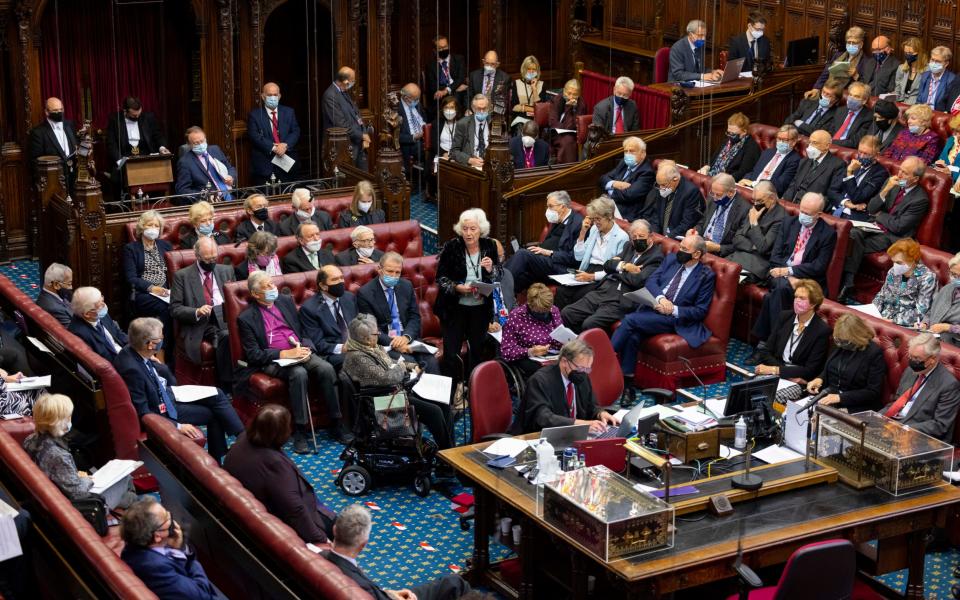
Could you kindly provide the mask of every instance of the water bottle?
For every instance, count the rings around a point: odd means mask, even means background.
[[[576,450],[572,447],[564,449],[562,460],[561,471],[570,471],[574,469],[575,465]]]
[[[742,450],[746,447],[747,427],[746,423],[742,415],[741,415],[735,426],[735,436],[734,447],[738,450]]]

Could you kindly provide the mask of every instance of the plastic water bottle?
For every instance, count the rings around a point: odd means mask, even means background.
[[[747,425],[742,415],[735,425],[735,434],[734,447],[738,450],[742,450],[746,447]]]

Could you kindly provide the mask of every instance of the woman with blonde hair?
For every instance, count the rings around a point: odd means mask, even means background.
[[[381,207],[371,181],[363,180],[356,184],[349,210],[340,211],[338,221],[338,228],[349,228],[361,225],[367,226],[385,222],[385,214]]]
[[[534,55],[525,57],[520,67],[520,77],[515,82],[515,92],[516,104],[512,107],[513,118],[534,119],[535,104],[540,101],[543,88],[543,82],[540,77],[541,67],[538,60]]]
[[[161,320],[168,340],[174,340],[172,319],[170,314],[168,274],[164,254],[173,250],[172,244],[160,237],[164,228],[164,220],[157,210],[148,210],[141,214],[135,228],[134,240],[123,246],[122,269],[128,288],[134,317],[155,317]],[[167,352],[168,356],[172,357],[173,353]]]
[[[911,105],[915,104],[919,93],[919,88],[917,84],[919,77],[927,68],[929,57],[923,46],[923,41],[917,37],[907,37],[903,43],[904,61],[897,70],[895,77],[895,85],[894,92],[896,96],[896,101]]]
[[[200,201],[191,205],[188,211],[188,217],[193,229],[180,234],[180,249],[192,250],[200,236],[211,237],[219,246],[231,243],[230,236],[216,228],[214,206],[206,201]]]
[[[503,327],[500,349],[500,355],[509,364],[519,371],[525,380],[538,371],[541,365],[533,357],[543,357],[551,353],[559,352],[562,345],[549,334],[562,324],[561,312],[554,303],[554,293],[542,283],[535,283],[527,289],[526,303],[515,308],[509,315]]]
[[[882,350],[873,340],[875,333],[872,327],[859,316],[851,312],[842,314],[834,324],[833,337],[834,348],[827,360],[823,371],[806,385],[807,393],[816,394],[827,391],[820,403],[855,412],[880,408],[884,404],[881,396],[887,369]]]
[[[931,129],[933,110],[927,104],[916,104],[906,111],[907,127],[900,131],[888,148],[882,152],[881,156],[900,161],[910,156],[916,156],[923,160],[925,164],[932,164],[940,152],[941,140],[939,134]]]

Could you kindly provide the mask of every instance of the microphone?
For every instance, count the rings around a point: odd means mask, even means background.
[[[681,356],[677,356],[681,361],[689,372],[696,380],[700,387],[700,398],[699,404],[704,413],[708,412],[705,404],[706,396],[705,398],[706,387],[704,383],[694,370],[691,361],[685,357]]]
[[[809,415],[818,404],[821,399],[832,393],[836,391],[833,387],[826,387],[821,389],[821,391],[815,395],[811,397],[804,409]]]

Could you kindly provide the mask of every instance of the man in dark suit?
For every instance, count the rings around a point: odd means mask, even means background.
[[[834,216],[859,220],[869,220],[869,215],[865,212],[867,204],[877,194],[888,179],[888,173],[885,167],[876,160],[880,154],[880,139],[873,135],[867,135],[862,138],[858,146],[858,154],[847,166],[841,182],[841,198],[839,202],[835,202],[832,209]]]
[[[197,559],[194,551],[187,543],[180,525],[173,519],[171,514],[151,496],[144,496],[124,512],[120,529],[124,544],[121,558],[153,593],[162,598],[227,599],[209,579]]]
[[[839,146],[854,148],[865,134],[874,122],[873,111],[866,106],[871,94],[871,89],[869,85],[859,82],[853,82],[848,88],[845,108],[838,108],[834,116],[832,143]]]
[[[829,294],[826,279],[827,270],[832,258],[837,239],[836,231],[820,218],[825,204],[823,196],[814,192],[808,192],[800,201],[800,215],[787,218],[783,223],[778,240],[771,256],[767,284],[769,290],[763,300],[760,312],[752,330],[753,334],[762,341],[758,345],[758,353],[765,347],[771,331],[777,325],[780,313],[788,308],[793,298],[793,286],[798,279],[813,279],[820,285],[825,294]]]
[[[656,186],[649,192],[640,216],[650,222],[654,232],[670,237],[681,237],[698,223],[704,211],[704,199],[698,187],[682,177],[674,162],[660,162],[656,176]]]
[[[326,265],[317,271],[317,285],[319,293],[315,294],[300,306],[299,315],[304,334],[314,341],[318,354],[333,366],[339,372],[344,360],[343,347],[348,337],[347,324],[359,314],[357,300],[353,293],[346,291],[342,271],[334,265]]]
[[[226,436],[237,436],[244,428],[227,395],[219,389],[211,396],[188,402],[178,402],[173,387],[178,384],[168,367],[155,359],[163,344],[163,326],[159,319],[147,317],[132,320],[129,327],[129,343],[117,355],[114,366],[128,387],[131,399],[139,417],[149,414],[157,414],[169,418],[180,432],[192,439],[200,438],[203,434],[194,426],[203,425],[207,427],[207,441],[210,455],[219,463],[227,451]]]
[[[122,185],[118,163],[123,158],[133,156],[144,156],[157,153],[165,155],[171,154],[166,145],[166,138],[154,113],[144,111],[141,102],[135,97],[129,96],[123,102],[122,111],[118,112],[109,119],[105,136],[110,164],[111,178],[115,185]]]
[[[420,105],[421,92],[419,86],[410,82],[401,89],[400,96],[399,112],[402,119],[399,131],[399,143],[404,165],[408,178],[412,177],[413,167],[418,165],[422,166],[424,143],[424,128],[428,120]]]
[[[612,96],[603,99],[594,106],[592,124],[602,128],[606,132],[614,135],[639,130],[638,108],[636,104],[631,98],[635,86],[633,81],[625,76],[621,76],[615,82]]]
[[[351,143],[355,166],[365,171],[367,170],[367,156],[366,152],[371,142],[371,131],[363,122],[357,104],[349,93],[356,83],[356,73],[352,68],[343,66],[337,71],[336,78],[323,94],[322,99],[322,109],[324,136],[331,127],[338,127],[346,129]]]
[[[284,256],[282,262],[282,272],[287,273],[298,273],[314,271],[325,265],[331,265],[335,263],[335,259],[331,251],[322,247],[322,241],[319,228],[312,222],[307,222],[298,226],[296,237],[299,245]]]
[[[622,218],[629,221],[639,218],[644,206],[645,200],[653,188],[655,180],[654,171],[646,157],[646,144],[640,137],[632,136],[623,140],[623,158],[614,169],[600,177],[599,184],[605,195],[614,200]]]
[[[215,145],[208,146],[205,133],[200,127],[193,126],[187,130],[186,138],[191,150],[179,159],[177,167],[176,191],[178,195],[202,193],[209,189],[218,192],[225,201],[234,199],[230,193],[237,177],[236,171],[220,148]],[[189,199],[181,199],[178,204],[191,204]]]
[[[931,203],[926,192],[919,184],[926,168],[923,160],[915,156],[909,156],[901,162],[898,174],[890,177],[878,194],[870,200],[866,207],[866,212],[876,224],[879,230],[867,229],[856,227],[851,230],[847,257],[844,263],[844,277],[841,295],[841,299],[847,298],[852,290],[854,277],[859,269],[865,254],[884,251],[897,240],[915,236],[920,223],[926,214]]]
[[[378,263],[383,255],[383,251],[375,247],[375,232],[370,228],[363,225],[354,227],[350,234],[352,243],[352,247],[339,253],[335,256],[336,264],[340,266],[354,266],[360,264],[371,264]]]
[[[565,190],[548,193],[546,200],[546,216],[549,226],[548,234],[540,244],[519,249],[503,266],[512,273],[514,280],[514,291],[521,292],[535,282],[546,283],[551,282],[549,276],[553,274],[561,274],[579,265],[574,256],[574,249],[582,224],[583,216],[572,210],[570,196]]]
[[[303,188],[298,188],[293,191],[291,198],[292,207],[294,212],[286,216],[280,223],[278,236],[291,236],[295,235],[300,224],[312,221],[322,232],[334,228],[329,213],[323,210],[319,210],[314,203],[310,190]]]
[[[109,315],[107,306],[100,291],[93,287],[82,287],[74,290],[71,305],[74,315],[68,327],[69,331],[81,339],[95,352],[109,362],[113,363],[118,353],[127,343],[127,336],[116,324]]]
[[[202,341],[208,341],[215,349],[217,382],[220,387],[229,391],[232,387],[231,375],[233,370],[229,344],[227,324],[223,312],[223,292],[225,284],[235,280],[234,269],[227,265],[217,264],[218,246],[212,238],[202,237],[194,244],[195,263],[175,271],[170,299],[170,313],[179,324],[180,342],[188,360],[196,365],[202,364]]]
[[[947,91],[957,76],[949,68],[952,57],[952,51],[945,46],[936,46],[931,51],[927,69],[921,74],[917,84],[919,91],[916,104],[926,104],[935,110],[948,109],[945,105],[947,101]]]
[[[712,302],[716,277],[712,269],[701,262],[706,249],[706,242],[700,235],[690,234],[682,239],[678,252],[666,256],[660,266],[646,281],[645,288],[654,299],[654,307],[642,305],[625,317],[611,339],[614,350],[618,353],[625,381],[624,400],[632,404],[635,394],[633,383],[639,347],[647,337],[665,333],[675,333],[681,336],[691,348],[698,348],[708,340],[712,332],[703,324]]]
[[[801,160],[795,177],[783,195],[783,199],[797,204],[807,192],[816,192],[823,195],[827,198],[828,206],[840,199],[841,195],[842,180],[847,166],[842,160],[830,152],[831,134],[825,130],[817,130],[810,135],[806,151],[807,158]]]
[[[776,136],[776,146],[763,151],[752,170],[740,183],[747,184],[765,180],[771,180],[779,195],[785,192],[793,180],[802,157],[795,149],[796,144],[799,138],[799,132],[794,125],[787,124],[780,127]]]
[[[529,120],[522,127],[521,136],[510,137],[509,146],[515,169],[535,168],[545,166],[549,163],[550,155],[550,146],[546,141],[540,138],[540,128],[534,120]]]
[[[435,119],[439,111],[439,103],[444,97],[454,95],[461,107],[465,106],[466,94],[468,89],[466,68],[464,59],[462,55],[451,54],[449,40],[445,35],[438,35],[434,40],[436,60],[432,60],[426,65],[424,86],[427,102],[428,117],[431,122]]]
[[[707,26],[703,20],[691,20],[686,27],[686,35],[675,42],[671,47],[669,53],[669,63],[668,82],[677,82],[694,80],[713,81],[718,81],[722,75],[722,70],[707,70],[705,63],[705,51]]]
[[[904,369],[896,393],[895,400],[882,409],[881,414],[894,419],[911,428],[945,442],[951,442],[960,401],[960,384],[948,368],[939,363],[941,343],[934,335],[924,332],[909,340],[908,368]]]
[[[769,38],[765,37],[766,17],[760,11],[751,11],[748,16],[748,22],[745,34],[739,34],[731,37],[728,43],[728,62],[741,58],[745,59],[740,72],[753,72],[754,62],[768,63],[771,59],[771,49]]]
[[[251,298],[250,305],[237,318],[238,331],[247,366],[237,374],[237,383],[246,382],[253,373],[261,371],[270,376],[286,380],[295,424],[294,439],[294,451],[299,454],[310,453],[305,434],[309,429],[308,382],[313,381],[320,389],[330,421],[329,434],[340,443],[348,443],[352,437],[343,423],[336,386],[338,377],[332,365],[317,355],[313,341],[303,335],[297,309],[292,299],[285,295],[281,295],[269,275],[261,270],[250,274],[247,283]],[[297,362],[283,366],[277,363],[277,359],[293,359]]]
[[[471,104],[473,114],[462,118],[458,121],[455,128],[453,144],[450,151],[450,158],[462,165],[483,168],[485,151],[489,144],[489,130],[490,100],[485,96],[479,95],[473,97]]]
[[[834,121],[843,92],[844,84],[839,80],[832,78],[825,83],[818,99],[805,99],[800,102],[795,111],[786,118],[784,123],[794,125],[798,130],[800,134],[809,135],[814,131],[822,129],[827,131],[832,135],[835,130]]]
[[[693,230],[687,233],[698,233],[705,239],[707,252],[724,257],[733,252],[733,240],[736,233],[746,220],[750,205],[736,192],[736,183],[731,175],[724,173],[720,173],[712,178],[711,184],[710,199],[706,204],[706,209],[702,218]]]
[[[472,71],[469,75],[469,97],[472,99],[481,94],[487,97],[490,103],[489,110],[491,114],[506,115],[508,110],[512,107],[511,98],[512,90],[510,77],[506,72],[499,69],[500,63],[496,50],[487,51],[482,60],[482,68]]]
[[[641,218],[631,223],[629,231],[631,243],[624,246],[621,256],[610,259],[604,265],[605,277],[595,284],[582,298],[564,307],[561,313],[564,323],[573,330],[578,332],[597,327],[608,330],[613,324],[622,319],[624,315],[636,309],[637,303],[623,296],[628,293],[639,289],[662,262],[663,253],[659,244],[650,243],[651,228],[649,223]]]
[[[244,199],[244,210],[248,218],[240,222],[237,226],[235,232],[235,237],[238,242],[249,239],[258,231],[265,231],[275,235],[279,235],[279,225],[270,219],[268,208],[269,202],[264,194],[254,194]]]
[[[561,349],[556,364],[541,369],[528,380],[520,408],[521,433],[535,432],[550,427],[574,425],[589,425],[592,434],[602,433],[607,427],[618,424],[619,419],[597,406],[588,373],[592,367],[594,356],[593,349],[579,338],[566,343]]]
[[[899,111],[897,106],[894,102],[887,100],[877,100],[874,105],[873,109],[874,115],[874,121],[867,130],[865,135],[872,135],[878,138],[880,145],[880,152],[883,152],[896,138],[905,127],[898,121]]]
[[[413,598],[420,600],[456,600],[470,591],[470,585],[458,575],[452,574],[433,581],[410,589],[392,590],[385,590],[369,579],[356,561],[368,542],[372,524],[369,509],[359,504],[355,504],[346,507],[338,516],[334,525],[334,539],[331,550],[321,552],[321,556],[335,565],[375,600],[393,600]]]
[[[44,272],[44,279],[43,286],[35,301],[38,305],[57,319],[64,327],[68,327],[73,318],[73,311],[70,302],[73,294],[72,271],[68,266],[57,263],[51,263]]]
[[[866,72],[862,81],[869,86],[873,95],[881,95],[893,92],[895,87],[895,79],[897,70],[900,65],[894,56],[895,50],[887,36],[879,35],[871,41],[871,50],[874,64],[874,68]]]
[[[74,155],[79,144],[76,134],[76,130],[73,122],[64,120],[64,107],[60,99],[52,97],[45,102],[45,120],[31,129],[29,136],[29,158],[34,168],[36,167],[36,159],[41,156],[56,156],[60,158],[66,181],[71,190],[76,174],[75,168],[76,164]]]
[[[270,81],[263,86],[261,94],[262,106],[253,108],[247,117],[247,132],[251,142],[250,170],[254,185],[268,183],[272,174],[279,182],[297,180],[298,163],[294,163],[288,172],[272,163],[275,157],[287,157],[297,161],[296,147],[300,136],[300,129],[293,108],[280,105],[281,95],[279,85]]]
[[[744,273],[753,282],[766,281],[769,268],[769,261],[775,244],[779,236],[783,222],[787,215],[786,210],[779,204],[775,188],[770,181],[762,181],[757,183],[753,190],[753,204],[747,213],[746,218],[734,235],[732,245],[734,250],[725,256],[726,259],[741,265]]]

